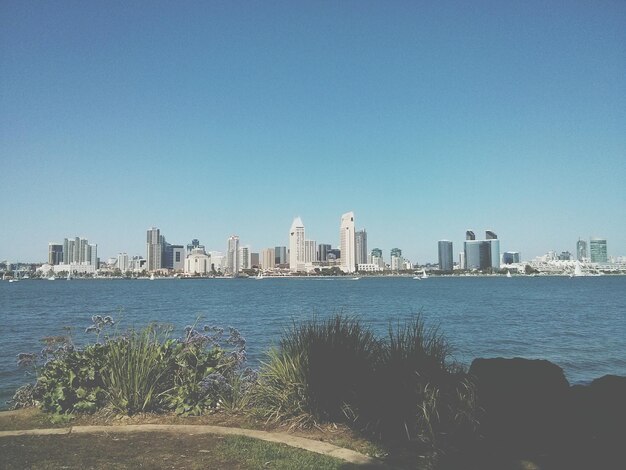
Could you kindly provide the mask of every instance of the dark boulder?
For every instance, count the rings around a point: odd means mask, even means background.
[[[480,429],[490,446],[494,446],[504,452],[516,454],[540,453],[557,445],[564,437],[569,391],[569,384],[560,367],[546,360],[539,360],[494,358],[473,360],[469,373],[474,376],[477,386],[477,398],[480,409]]]

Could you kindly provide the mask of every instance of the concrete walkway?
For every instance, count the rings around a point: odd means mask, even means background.
[[[0,438],[12,436],[34,436],[107,433],[139,433],[154,432],[183,433],[191,435],[208,434],[243,436],[275,443],[280,443],[342,460],[351,463],[379,469],[389,468],[378,460],[355,451],[339,447],[332,444],[279,432],[273,432],[208,425],[168,425],[145,424],[141,425],[82,426],[74,426],[66,428],[58,428],[0,431]]]

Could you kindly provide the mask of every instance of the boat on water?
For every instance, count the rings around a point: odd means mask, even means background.
[[[262,272],[260,270],[259,273],[254,278],[254,279],[259,280],[265,279],[264,278],[264,276]]]
[[[71,278],[71,274],[68,272],[66,279],[68,281],[69,281],[73,278]]]
[[[507,278],[511,278],[512,276],[510,270],[507,270],[506,276]]]
[[[360,280],[361,278],[357,276],[355,277],[354,277],[350,280]]]
[[[425,270],[425,269],[422,270],[422,274],[420,278],[421,279],[428,279],[429,276],[427,274]]]
[[[48,277],[47,280],[52,281],[56,280],[56,278],[53,274],[52,276]]]
[[[582,270],[582,267],[579,261],[577,260],[575,264],[575,268],[573,273],[571,274],[570,275],[571,278],[576,277],[580,277],[585,276],[585,275]]]
[[[155,276],[153,272],[150,277],[151,282],[152,281],[155,280]]]

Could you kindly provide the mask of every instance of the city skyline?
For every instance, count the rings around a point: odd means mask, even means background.
[[[626,58],[622,52],[626,39],[626,3],[486,2],[472,5],[466,2],[347,2],[324,4],[209,2],[130,4],[73,3],[65,5],[11,1],[3,3],[0,18],[0,169],[4,197],[0,198],[0,261],[45,261],[48,242],[61,243],[69,233],[97,242],[100,258],[144,254],[146,228],[156,226],[177,244],[199,237],[206,246],[225,251],[224,241],[234,232],[259,250],[288,243],[284,236],[294,216],[301,214],[315,242],[337,245],[337,215],[351,209],[358,216],[358,228],[367,227],[368,245],[388,250],[399,246],[407,258],[419,262],[438,262],[437,240],[452,240],[457,257],[466,228],[495,228],[503,251],[516,251],[528,260],[549,250],[576,252],[576,240],[608,239],[608,256],[626,256],[626,133]]]

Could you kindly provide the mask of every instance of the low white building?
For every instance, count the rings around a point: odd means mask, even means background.
[[[382,272],[383,268],[377,263],[376,264],[372,263],[361,263],[357,265],[357,268],[359,272]]]
[[[184,273],[191,276],[196,275],[205,275],[211,273],[211,256],[207,254],[204,250],[205,249],[197,248],[192,250],[190,254],[186,257]]]

